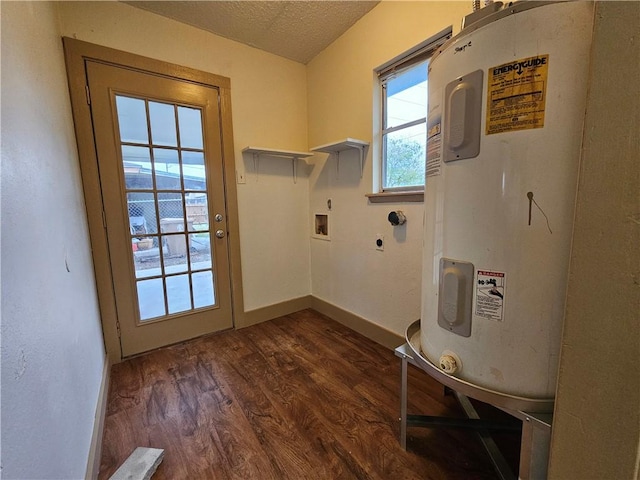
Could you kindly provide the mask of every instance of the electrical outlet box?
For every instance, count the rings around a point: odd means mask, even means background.
[[[315,238],[325,240],[330,240],[330,236],[329,213],[316,213],[314,216],[313,228],[312,237]]]
[[[377,234],[376,237],[375,246],[376,244],[376,250],[380,251],[384,251],[384,236],[381,234]]]

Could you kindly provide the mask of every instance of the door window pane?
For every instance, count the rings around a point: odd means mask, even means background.
[[[182,190],[181,179],[182,175],[178,157],[178,151],[174,149],[154,148],[153,150],[156,181],[156,188],[160,190]]]
[[[156,207],[153,193],[132,192],[127,194],[128,211],[130,231],[132,236],[141,236],[147,234],[157,233]]]
[[[134,259],[134,266],[137,279],[162,276],[162,272],[159,261],[160,256],[159,249],[160,241],[158,236],[147,236],[145,237],[132,237],[132,247]]]
[[[163,235],[162,240],[165,250],[164,260],[165,272],[167,274],[178,273],[187,271],[187,248],[185,234],[176,234],[174,235]]]
[[[180,143],[182,148],[188,148],[203,149],[202,124],[201,115],[201,111],[198,109],[186,107],[178,107],[178,113],[180,133]]]
[[[152,165],[149,148],[136,146],[122,145],[122,157],[125,180],[125,189],[153,189],[151,174]]]
[[[142,321],[164,316],[166,314],[164,300],[164,291],[162,278],[156,278],[154,279],[138,281],[137,283],[138,301],[140,317]]]
[[[116,104],[121,141],[124,142],[147,144],[148,142],[147,118],[145,104],[145,100],[116,95]]]
[[[172,233],[183,232],[185,231],[184,222],[184,216],[182,194],[180,193],[158,193],[158,202],[161,230],[162,233]]]
[[[191,303],[191,297],[189,283],[189,275],[179,275],[177,276],[170,276],[166,278],[167,290],[167,296],[169,312],[171,314],[189,310],[192,308]]]
[[[188,221],[188,227],[189,231],[205,231],[209,230],[208,202],[206,193],[188,193],[185,195],[186,199],[186,210]]]
[[[213,280],[211,271],[203,271],[203,272],[192,273],[194,304],[194,308],[210,306],[214,305],[214,301]]]
[[[173,105],[149,101],[149,112],[151,128],[152,145],[163,145],[177,147],[177,140],[175,120],[175,111]]]
[[[182,158],[183,170],[185,181],[185,190],[206,190],[206,176],[204,160],[204,153],[202,152],[182,151]]]
[[[190,234],[189,237],[190,259],[192,270],[198,270],[211,269],[212,267],[211,261],[210,234],[209,232],[200,232],[202,233]]]

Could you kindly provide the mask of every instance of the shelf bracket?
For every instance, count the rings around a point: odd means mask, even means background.
[[[339,178],[339,167],[340,157],[339,159],[340,152],[349,149],[354,149],[358,150],[360,166],[360,178],[363,179],[363,172],[365,156],[365,149],[369,146],[369,142],[351,138],[346,138],[346,139],[311,148],[311,151],[327,153],[331,155],[335,155],[337,172]]]
[[[256,178],[256,182],[258,181],[259,177],[258,170],[259,158],[259,154],[255,153],[253,153],[253,163],[254,171]]]
[[[298,157],[293,157],[292,160],[292,168],[293,178],[294,184],[297,184],[297,163]]]
[[[256,180],[257,182],[258,172],[259,156],[264,155],[274,157],[290,159],[292,162],[292,172],[294,183],[297,183],[297,159],[304,159],[313,155],[312,153],[286,150],[278,150],[270,148],[253,147],[249,146],[244,148],[241,152],[246,153],[250,153],[253,155],[254,165],[254,170],[256,174]]]
[[[363,176],[363,170],[364,156],[364,152],[366,147],[363,145],[359,147],[358,146],[360,165],[360,177],[362,180]]]

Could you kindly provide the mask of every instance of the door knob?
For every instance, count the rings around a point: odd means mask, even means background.
[[[219,229],[220,230],[216,230],[215,235],[218,238],[223,238],[225,236],[225,232],[223,230]]]
[[[223,219],[223,215],[219,213],[217,213],[214,217],[215,221],[217,222],[221,222]]]

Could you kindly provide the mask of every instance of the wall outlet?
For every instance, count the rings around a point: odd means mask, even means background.
[[[246,184],[246,174],[247,173],[236,170],[237,185],[238,184]]]
[[[375,246],[376,244],[376,250],[380,251],[384,251],[384,236],[381,234],[377,234],[376,237]]]

